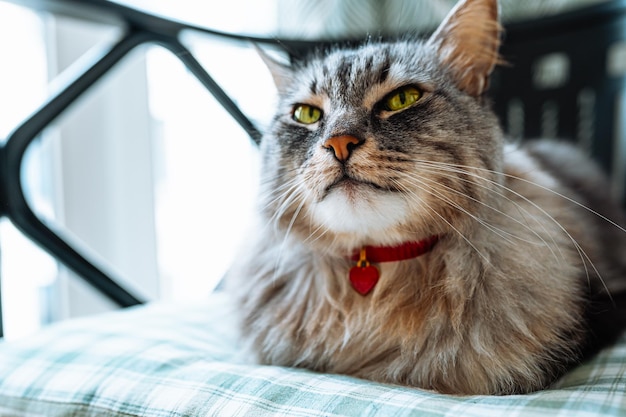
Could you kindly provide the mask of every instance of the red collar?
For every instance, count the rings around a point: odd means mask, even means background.
[[[395,246],[364,246],[367,261],[375,263],[399,261],[415,258],[430,251],[439,240],[439,236],[435,235],[428,238],[415,242],[408,242]],[[350,259],[354,261],[360,261],[360,251],[353,253]]]
[[[437,236],[432,236],[428,238],[417,242],[409,242],[396,246],[366,246],[361,248],[361,250],[350,258],[358,263],[349,270],[349,277],[352,287],[359,293],[364,296],[368,294],[374,287],[378,281],[380,276],[380,271],[375,266],[370,264],[370,261],[375,263],[399,261],[417,257],[430,251],[440,238]]]

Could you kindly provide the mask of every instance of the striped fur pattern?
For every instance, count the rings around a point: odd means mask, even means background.
[[[267,59],[281,96],[277,113],[262,143],[263,171],[257,223],[226,281],[240,303],[242,339],[261,363],[299,367],[456,394],[498,394],[523,393],[544,388],[575,363],[619,333],[623,309],[626,233],[604,216],[621,223],[621,210],[608,196],[606,181],[599,169],[573,148],[554,142],[536,142],[521,147],[507,144],[484,95],[489,74],[498,61],[499,31],[496,0],[462,0],[429,40],[406,39],[390,43],[370,41],[359,47],[320,52],[290,67]],[[347,256],[364,245],[394,245],[435,235],[441,236],[433,251],[418,258],[379,265],[381,279],[371,294],[362,297],[349,286]],[[396,112],[382,105],[389,94],[405,86],[416,86],[422,95],[416,103]],[[346,161],[339,161],[324,144],[328,138],[348,134],[361,140]],[[293,119],[293,109],[301,103],[321,109],[321,120],[307,125]]]

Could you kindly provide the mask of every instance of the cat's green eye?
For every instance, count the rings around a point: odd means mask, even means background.
[[[300,104],[295,106],[292,116],[295,121],[305,124],[311,124],[315,123],[320,120],[322,115],[322,111],[317,107],[305,104]]]
[[[406,86],[408,87],[403,87],[395,91],[386,97],[383,101],[383,109],[390,111],[396,111],[404,109],[412,105],[418,101],[421,97],[421,92],[417,88],[410,86]]]

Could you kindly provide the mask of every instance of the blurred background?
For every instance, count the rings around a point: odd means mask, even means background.
[[[142,46],[127,56],[115,70],[59,118],[28,150],[23,174],[29,200],[38,215],[109,270],[122,277],[131,288],[147,299],[180,302],[202,299],[213,289],[235,258],[237,246],[247,235],[246,223],[254,203],[258,165],[258,151],[247,135],[171,53],[157,46]],[[308,39],[349,38],[406,31],[427,32],[433,29],[454,4],[455,0],[342,0],[221,1],[219,6],[192,0],[128,0],[123,2],[164,16],[231,33]],[[0,140],[5,140],[18,124],[41,104],[55,85],[103,46],[111,45],[120,35],[120,28],[37,12],[26,7],[0,0]],[[116,307],[21,235],[6,219],[0,225],[0,266],[6,338],[19,338],[50,322],[104,311]],[[275,95],[270,76],[253,50],[189,31],[182,39],[204,66],[262,131],[271,116]],[[502,0],[501,7],[504,23],[557,14],[603,0]]]

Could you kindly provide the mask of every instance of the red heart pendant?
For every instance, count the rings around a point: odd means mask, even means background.
[[[355,266],[350,269],[349,274],[349,278],[352,285],[355,290],[362,295],[367,295],[372,290],[379,280],[379,270],[374,266],[368,264],[365,266]]]

